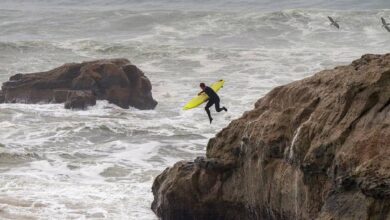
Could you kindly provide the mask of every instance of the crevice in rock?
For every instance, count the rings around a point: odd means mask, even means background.
[[[382,112],[384,109],[390,105],[390,97],[389,97],[385,104],[380,108],[378,112]]]

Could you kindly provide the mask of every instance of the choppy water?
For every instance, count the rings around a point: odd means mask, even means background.
[[[226,1],[211,1],[200,0],[184,1],[176,0],[142,1],[138,0],[84,1],[12,0],[3,0],[0,4],[0,81],[4,83],[11,75],[21,72],[45,71],[67,62],[77,62],[99,58],[125,57],[141,68],[152,81],[154,97],[160,102],[155,110],[143,111],[133,109],[127,110],[102,102],[86,111],[72,111],[63,109],[62,105],[50,104],[40,105],[0,104],[0,218],[23,219],[156,219],[149,207],[152,200],[151,187],[153,178],[168,166],[179,160],[193,158],[204,153],[207,140],[232,120],[251,108],[256,100],[272,88],[311,75],[319,70],[347,63],[365,53],[385,53],[390,51],[390,34],[381,28],[380,17],[387,17],[390,22],[390,4],[389,0],[371,1],[327,1],[323,0],[275,1],[234,0]],[[197,92],[200,80],[209,83],[222,78],[228,81],[220,93],[223,104],[230,108],[228,113],[214,114],[214,123],[210,126],[202,108],[184,112],[180,107]],[[340,21],[341,31],[330,27],[326,15],[331,15]]]

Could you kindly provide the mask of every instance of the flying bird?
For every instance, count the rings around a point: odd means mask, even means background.
[[[385,19],[382,17],[381,16],[382,26],[384,28],[389,32],[390,32],[390,26],[389,28],[390,23],[387,23]]]
[[[338,30],[340,28],[339,23],[338,25],[337,21],[335,21],[332,17],[328,16],[329,21],[330,19],[331,24],[329,25],[332,25],[336,27]]]

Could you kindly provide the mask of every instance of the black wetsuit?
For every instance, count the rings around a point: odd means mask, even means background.
[[[215,108],[217,112],[219,112],[223,110],[227,111],[228,110],[224,107],[220,108],[220,99],[216,92],[213,91],[213,89],[207,86],[206,86],[204,90],[203,90],[207,95],[209,98],[209,100],[205,107],[205,109],[208,115],[211,124],[212,119],[213,120],[211,116],[209,108],[214,104],[215,104]]]

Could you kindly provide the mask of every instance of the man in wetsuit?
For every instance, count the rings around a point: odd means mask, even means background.
[[[222,110],[226,111],[228,110],[224,107],[220,108],[220,99],[216,92],[211,88],[207,86],[203,83],[200,83],[200,87],[202,90],[203,91],[198,94],[199,95],[204,92],[205,93],[206,93],[209,98],[209,100],[205,107],[205,109],[208,115],[210,121],[210,125],[213,119],[211,116],[209,108],[214,104],[215,104],[215,108],[217,112],[221,112]]]

